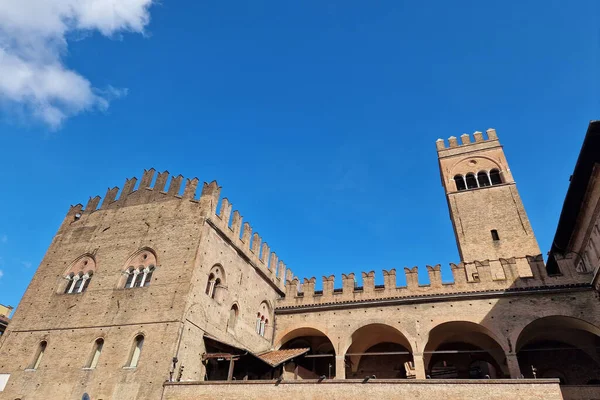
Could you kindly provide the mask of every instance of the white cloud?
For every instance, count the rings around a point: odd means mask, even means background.
[[[113,36],[126,31],[142,33],[150,18],[149,9],[153,0],[0,0],[0,99],[5,107],[17,106],[22,108],[29,114],[53,128],[58,128],[65,119],[82,111],[93,109],[105,110],[112,99],[125,95],[126,90],[109,87],[102,90],[93,87],[87,79],[66,66],[63,59],[67,52],[67,37],[69,33],[97,31],[106,36]]]
[[[0,280],[2,278],[4,274],[2,270],[0,270]]]

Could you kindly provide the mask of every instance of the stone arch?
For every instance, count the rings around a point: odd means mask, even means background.
[[[448,176],[451,178],[458,174],[465,176],[468,172],[476,173],[481,170],[489,171],[493,169],[498,169],[502,173],[503,169],[501,164],[498,161],[486,156],[480,155],[475,156],[467,156],[462,158],[456,162],[450,167]],[[468,161],[473,160],[477,163],[476,164],[470,165]]]
[[[410,373],[404,365],[413,362],[412,347],[406,336],[399,329],[384,323],[372,322],[358,328],[350,335],[351,341],[346,350],[346,377],[362,378],[366,375],[370,376],[374,375],[378,378],[406,378]],[[372,356],[367,353],[374,353]]]
[[[600,374],[600,356],[597,350],[600,346],[600,328],[592,323],[575,317],[560,315],[551,315],[535,319],[525,326],[519,333],[515,346],[515,350],[522,374],[526,377],[536,376],[542,378],[557,378],[561,380],[561,384],[585,384],[592,379],[597,379]]]
[[[290,328],[282,334],[277,343],[276,349],[308,348],[309,350],[306,354],[309,356],[319,356],[317,357],[303,357],[296,360],[297,365],[299,369],[299,375],[305,378],[317,378],[320,376],[335,377],[336,371],[336,357],[335,344],[323,331],[313,327],[305,327]]]
[[[427,375],[433,378],[454,378],[471,379],[484,378],[487,374],[491,378],[501,378],[508,375],[506,356],[506,348],[502,346],[498,336],[485,326],[471,321],[448,321],[440,324],[431,329],[428,335],[427,343],[424,347],[424,364]],[[473,365],[481,366],[485,364],[489,367],[484,370],[472,370]]]

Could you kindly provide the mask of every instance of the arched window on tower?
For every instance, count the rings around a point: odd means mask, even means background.
[[[466,189],[466,184],[463,176],[459,174],[454,176],[454,180],[456,185],[456,189],[459,191],[467,190]]]
[[[222,302],[225,298],[226,290],[226,279],[224,270],[222,266],[216,263],[209,272],[205,293],[210,297],[218,302]]]
[[[100,338],[95,341],[93,351],[89,362],[87,368],[92,368],[92,369],[97,367],[104,343],[104,339]]]
[[[481,171],[477,174],[477,178],[479,186],[480,187],[486,187],[491,186],[489,177],[487,172],[485,171]]]
[[[142,349],[144,342],[144,335],[140,334],[141,335],[136,336],[133,347],[127,367],[134,368],[138,365],[141,354]]]
[[[157,263],[155,253],[151,250],[146,248],[133,255],[126,265],[128,265],[127,269],[122,273],[127,276],[122,287],[127,289],[132,288],[148,287],[151,283],[153,274],[156,268]]]
[[[466,184],[468,189],[471,189],[478,188],[478,184],[474,174],[472,173],[468,173],[466,176]]]
[[[211,298],[215,299],[216,294],[217,292],[217,288],[219,288],[221,283],[221,281],[218,277],[217,279],[215,279],[213,287],[212,292],[210,295]]]
[[[494,185],[502,184],[502,178],[498,169],[494,169],[490,170],[490,176],[491,184]]]
[[[66,294],[75,294],[84,292],[88,287],[96,267],[94,259],[89,255],[83,255],[73,262],[65,274],[64,277],[66,281],[64,289],[62,292]]]
[[[40,365],[45,352],[47,347],[47,342],[45,341],[40,342],[40,343],[38,348],[34,359],[30,367],[30,369],[37,370]]]
[[[239,307],[235,304],[233,304],[230,310],[228,326],[230,329],[234,329],[237,322],[239,311]]]
[[[209,276],[205,292],[208,296],[212,297],[213,289],[214,291],[215,279],[215,275],[211,273]]]

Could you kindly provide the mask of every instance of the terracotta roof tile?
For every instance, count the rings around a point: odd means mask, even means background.
[[[311,349],[309,348],[300,348],[296,349],[292,349],[278,350],[272,351],[258,355],[256,356],[266,363],[273,367],[277,366],[282,363],[293,358],[306,353]]]

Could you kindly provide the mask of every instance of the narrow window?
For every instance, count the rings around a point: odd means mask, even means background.
[[[260,333],[261,320],[261,316],[259,312],[257,315],[256,326],[256,333]]]
[[[74,278],[75,279],[75,283],[71,292],[69,293],[79,293],[81,289],[84,282],[83,276],[79,275]]]
[[[74,283],[73,278],[73,273],[71,273],[67,278],[68,281],[66,286],[65,289],[64,293],[67,294],[71,292]]]
[[[130,360],[128,364],[129,367],[137,367],[141,353],[144,341],[144,336],[142,335],[138,335],[135,339],[134,343],[134,347],[132,351]]]
[[[82,286],[81,292],[82,292],[86,291],[87,287],[88,287],[92,277],[92,273],[90,272],[89,271],[87,275],[86,273],[87,278],[84,283],[83,288]]]
[[[479,187],[486,187],[491,185],[490,182],[490,180],[486,171],[480,171],[477,176]]]
[[[211,295],[210,293],[211,298],[215,298],[217,290],[216,290],[220,283],[221,282],[220,279],[217,278],[213,283],[212,290]]]
[[[497,231],[498,230],[491,230],[492,239],[495,241],[499,241],[500,240],[499,235]]]
[[[455,174],[454,179],[456,185],[456,189],[459,191],[461,191],[466,190],[466,186],[464,178],[462,175],[456,175]]]
[[[260,325],[259,332],[260,336],[264,336],[265,324],[265,320],[264,316],[262,316],[260,321]]]
[[[133,281],[135,277],[134,271],[133,268],[131,268],[127,271],[128,275],[127,280],[125,286],[125,288],[129,288],[132,287]]]
[[[234,304],[231,308],[230,311],[229,318],[229,322],[228,326],[233,329],[234,328],[237,321],[239,311],[237,305]]]
[[[42,341],[39,346],[35,357],[34,362],[31,368],[32,369],[37,370],[40,365],[47,346],[47,342],[46,341]]]
[[[490,176],[491,184],[493,185],[497,185],[502,183],[502,179],[500,173],[498,169],[494,169],[490,170]]]
[[[133,287],[140,287],[142,286],[142,282],[144,278],[145,274],[144,270],[140,268],[141,269],[136,270],[136,276],[134,282]]]
[[[466,184],[468,189],[471,189],[478,188],[477,180],[476,179],[474,174],[472,173],[470,173],[466,175]]]
[[[152,267],[151,265],[146,272],[143,284],[143,287],[147,287],[150,285],[154,269],[153,265]]]
[[[97,365],[101,354],[104,342],[105,341],[101,338],[100,338],[95,341],[93,354],[89,364],[87,368],[96,368]]]
[[[215,277],[214,274],[211,273],[209,276],[205,292],[207,295],[211,296],[213,286]]]

